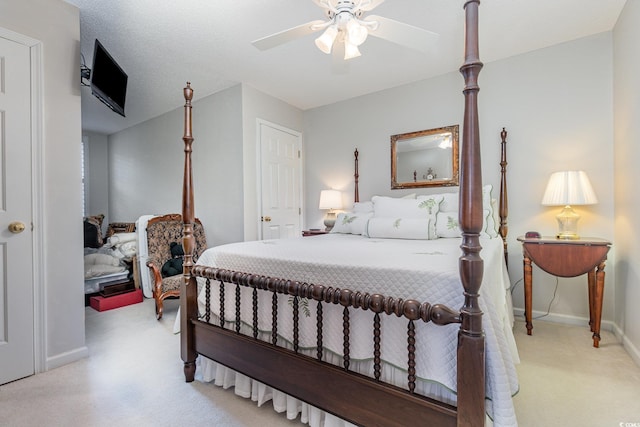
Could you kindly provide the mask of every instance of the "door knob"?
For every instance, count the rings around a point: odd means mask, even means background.
[[[11,222],[8,226],[9,231],[12,233],[17,234],[23,232],[25,229],[25,224],[21,222],[17,221],[13,221],[15,222]]]
[[[269,222],[273,219],[269,216],[265,216],[264,219],[265,222]]]

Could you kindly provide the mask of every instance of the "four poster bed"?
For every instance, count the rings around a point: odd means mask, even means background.
[[[293,416],[302,411],[302,420],[311,424],[403,426],[415,425],[454,426],[480,426],[489,418],[497,425],[517,425],[511,398],[518,388],[514,365],[517,355],[511,332],[512,321],[505,262],[506,222],[506,131],[502,131],[502,167],[498,229],[494,236],[487,235],[487,192],[481,181],[480,152],[477,106],[477,77],[482,66],[478,56],[478,0],[466,1],[465,64],[460,68],[465,80],[465,109],[460,164],[460,190],[454,202],[460,237],[435,239],[435,220],[414,217],[415,210],[431,209],[444,201],[447,195],[431,195],[412,200],[379,197],[359,204],[356,157],[355,217],[346,223],[349,231],[302,238],[237,243],[207,249],[194,266],[194,209],[191,158],[192,147],[191,104],[193,92],[188,84],[185,90],[185,154],[183,204],[184,280],[181,291],[180,314],[181,350],[186,381],[194,381],[197,358],[200,374],[211,379],[231,376],[228,383],[259,402],[270,399],[283,410],[293,404]],[[423,238],[393,238],[401,222],[381,213],[390,209],[403,214],[402,224],[427,233]]]

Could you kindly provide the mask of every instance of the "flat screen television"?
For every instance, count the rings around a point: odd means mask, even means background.
[[[91,90],[93,94],[115,112],[125,117],[124,113],[128,76],[107,51],[97,38],[95,42],[93,61],[93,66],[91,70]]]

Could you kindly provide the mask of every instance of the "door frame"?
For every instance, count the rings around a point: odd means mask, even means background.
[[[30,47],[30,111],[31,133],[30,137],[32,182],[31,195],[32,210],[31,214],[32,240],[32,256],[33,262],[31,271],[33,291],[34,330],[34,374],[40,373],[47,370],[46,307],[46,290],[44,286],[44,232],[43,228],[44,188],[43,164],[44,132],[44,86],[43,55],[42,42],[0,26],[0,37]]]
[[[262,241],[263,237],[262,223],[261,219],[262,213],[262,149],[261,126],[264,125],[294,135],[299,138],[300,146],[300,175],[299,179],[300,183],[299,197],[300,203],[300,228],[304,229],[305,206],[304,193],[304,146],[302,133],[286,127],[257,117],[256,122],[256,138],[257,142],[256,153],[257,175],[256,173],[257,186],[256,190],[257,196],[257,210],[258,232],[258,239]]]

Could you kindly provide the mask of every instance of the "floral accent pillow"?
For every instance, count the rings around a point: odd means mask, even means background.
[[[458,212],[457,211],[453,212],[440,212],[437,214],[436,231],[438,238],[453,238],[461,236],[461,231],[459,227],[458,218]]]
[[[437,214],[439,211],[439,206],[443,199],[442,195],[435,195],[431,197],[427,196],[418,200],[419,204],[418,203],[419,208],[426,210],[426,216],[429,221],[429,239],[434,239],[438,238],[436,230]]]
[[[373,215],[373,212],[369,212],[365,213],[338,213],[334,226],[329,233],[354,234],[360,235],[364,234],[367,222]]]
[[[458,221],[458,211],[454,212],[440,212],[437,214],[436,231],[438,238],[452,238],[461,237],[462,233]],[[483,229],[480,234],[481,236],[488,237],[494,237],[484,231],[484,228],[487,223],[487,218],[491,216],[490,210],[483,210],[484,221],[483,222]]]
[[[367,224],[367,232],[368,237],[373,238],[415,239],[429,240],[429,220],[426,218],[390,218],[374,217],[369,220]]]

